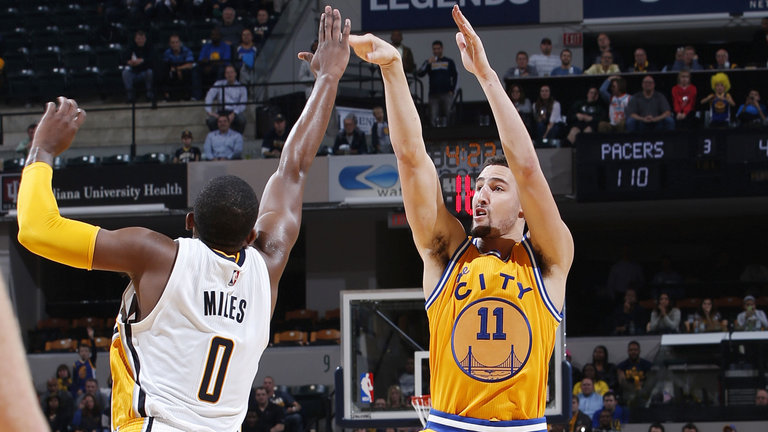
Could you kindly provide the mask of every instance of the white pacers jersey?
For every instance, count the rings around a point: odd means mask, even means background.
[[[238,431],[245,416],[249,395],[261,355],[268,344],[271,309],[271,291],[267,267],[260,253],[252,247],[243,248],[237,255],[228,255],[212,249],[197,239],[179,238],[177,256],[167,285],[155,308],[139,322],[135,321],[135,291],[132,283],[125,291],[110,352],[110,361],[113,378],[112,429],[122,431],[158,431],[180,429],[186,431]]]

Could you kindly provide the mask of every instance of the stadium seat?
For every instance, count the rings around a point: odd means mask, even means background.
[[[15,172],[21,172],[23,169],[25,164],[25,160],[22,156],[21,158],[17,158],[7,159],[3,161],[3,171],[8,173]]]
[[[317,321],[318,313],[316,310],[302,309],[297,310],[287,311],[285,315],[284,328],[286,329],[299,330],[307,332],[314,330],[314,326]]]
[[[82,317],[80,318],[73,319],[72,324],[72,328],[82,328],[91,327],[95,329],[99,329],[104,327],[104,319],[95,317]]]
[[[49,318],[45,319],[37,321],[37,329],[54,329],[67,330],[70,326],[70,321],[66,319],[62,318]]]
[[[99,162],[99,158],[93,155],[82,155],[84,156],[72,157],[67,159],[66,166],[96,166]]]
[[[45,347],[45,352],[73,352],[77,350],[77,342],[69,337],[64,339],[59,339],[52,341],[46,342]]]
[[[310,344],[315,345],[336,345],[340,343],[340,331],[336,329],[325,329],[322,330],[311,332],[310,337]]]
[[[307,334],[306,332],[290,330],[274,334],[274,346],[298,346],[307,344]]]
[[[103,165],[124,165],[129,163],[131,159],[129,154],[116,154],[118,155],[113,155],[102,158],[101,163]]]
[[[157,163],[161,164],[169,162],[169,157],[164,153],[160,153],[152,152],[154,153],[149,153],[142,155],[136,156],[134,159],[134,163],[142,163],[157,164]]]

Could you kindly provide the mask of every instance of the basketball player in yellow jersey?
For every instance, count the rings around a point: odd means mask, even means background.
[[[53,159],[69,147],[86,116],[73,100],[60,97],[57,105],[49,103],[36,131],[18,193],[19,242],[37,255],[74,267],[126,272],[132,279],[124,294],[110,353],[110,364],[114,380],[112,398],[112,430],[123,432],[167,432],[178,431],[233,432],[239,430],[246,413],[248,397],[261,354],[268,343],[270,319],[275,307],[278,283],[299,233],[305,179],[327,128],[340,78],[348,65],[350,20],[343,23],[339,11],[326,6],[321,16],[316,54],[300,53],[300,57],[309,61],[316,78],[311,96],[284,146],[277,171],[268,179],[260,205],[250,185],[232,175],[214,178],[202,190],[185,222],[195,237],[174,239],[141,227],[109,230],[61,217],[52,189]]]
[[[573,243],[571,235],[561,218],[525,127],[497,75],[490,67],[480,40],[458,7],[454,6],[453,17],[460,30],[456,37],[465,68],[476,76],[489,101],[496,120],[505,157],[489,159],[478,176],[474,191],[472,228],[468,239],[460,222],[446,210],[435,168],[425,149],[419,118],[411,97],[398,52],[391,45],[372,35],[350,36],[350,44],[362,59],[381,65],[392,144],[396,154],[405,208],[416,246],[424,262],[423,284],[430,327],[431,410],[426,427],[439,432],[457,430],[524,432],[547,431],[544,415],[548,362],[554,346],[555,330],[562,318],[566,278],[573,259]],[[530,229],[529,236],[522,233],[526,222]]]

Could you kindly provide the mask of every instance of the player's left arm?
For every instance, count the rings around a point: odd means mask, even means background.
[[[476,76],[488,99],[497,124],[504,153],[517,183],[524,216],[530,229],[532,246],[543,258],[544,276],[549,296],[557,309],[561,311],[565,297],[565,282],[573,259],[574,249],[572,236],[562,219],[539,163],[535,150],[525,127],[517,111],[504,90],[503,86],[496,73],[490,66],[481,41],[458,7],[454,5],[453,16],[460,31],[456,36],[464,65],[468,71]]]
[[[257,233],[255,245],[262,253],[268,266],[272,291],[272,311],[276,304],[278,283],[286,265],[290,252],[298,237],[300,227],[303,195],[307,174],[325,134],[335,100],[339,80],[346,68],[349,57],[348,39],[352,23],[347,19],[343,26],[339,11],[326,6],[325,12],[321,15],[317,50],[313,57],[310,53],[299,53],[300,58],[311,63],[317,77],[312,93],[301,115],[289,134],[282,151],[277,171],[270,178],[263,193],[255,229]]]

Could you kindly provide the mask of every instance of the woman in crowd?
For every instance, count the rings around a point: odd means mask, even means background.
[[[669,294],[665,293],[661,293],[657,300],[657,305],[652,311],[650,320],[647,326],[647,332],[652,333],[660,334],[667,333],[675,333],[679,332],[681,314],[679,309],[673,306]]]
[[[603,380],[597,378],[597,374],[594,364],[588,363],[584,365],[582,371],[583,377],[592,379],[594,386],[594,391],[602,396],[603,395],[610,390],[608,384]],[[581,381],[577,381],[573,388],[572,394],[575,396],[579,395],[582,391],[581,388]]]
[[[529,99],[525,95],[523,88],[517,84],[512,84],[507,91],[510,98],[521,117],[529,133],[532,131],[532,122],[533,118],[532,113],[532,105]]]
[[[703,332],[712,332],[725,331],[727,328],[728,321],[723,319],[721,315],[713,305],[713,302],[711,298],[704,298],[698,310],[695,314],[692,322],[685,322],[686,331],[698,333]]]
[[[95,399],[91,394],[85,394],[80,404],[79,408],[75,413],[72,420],[72,430],[75,432],[101,432],[101,412]]]
[[[602,380],[606,382],[609,388],[615,390],[618,382],[617,369],[615,364],[609,362],[609,355],[607,349],[604,345],[599,345],[594,348],[592,363],[594,365],[596,372],[596,377],[598,380]]]
[[[72,379],[71,374],[69,368],[66,364],[60,364],[57,368],[56,377],[59,390],[67,391],[71,391]]]
[[[52,432],[66,432],[68,431],[70,419],[68,417],[63,411],[60,405],[60,397],[54,394],[46,397],[44,407],[44,413]]]
[[[560,103],[552,97],[549,85],[543,85],[540,89],[538,98],[534,104],[533,108],[533,112],[536,128],[536,134],[535,138],[539,140],[560,138],[559,136],[563,121]]]

